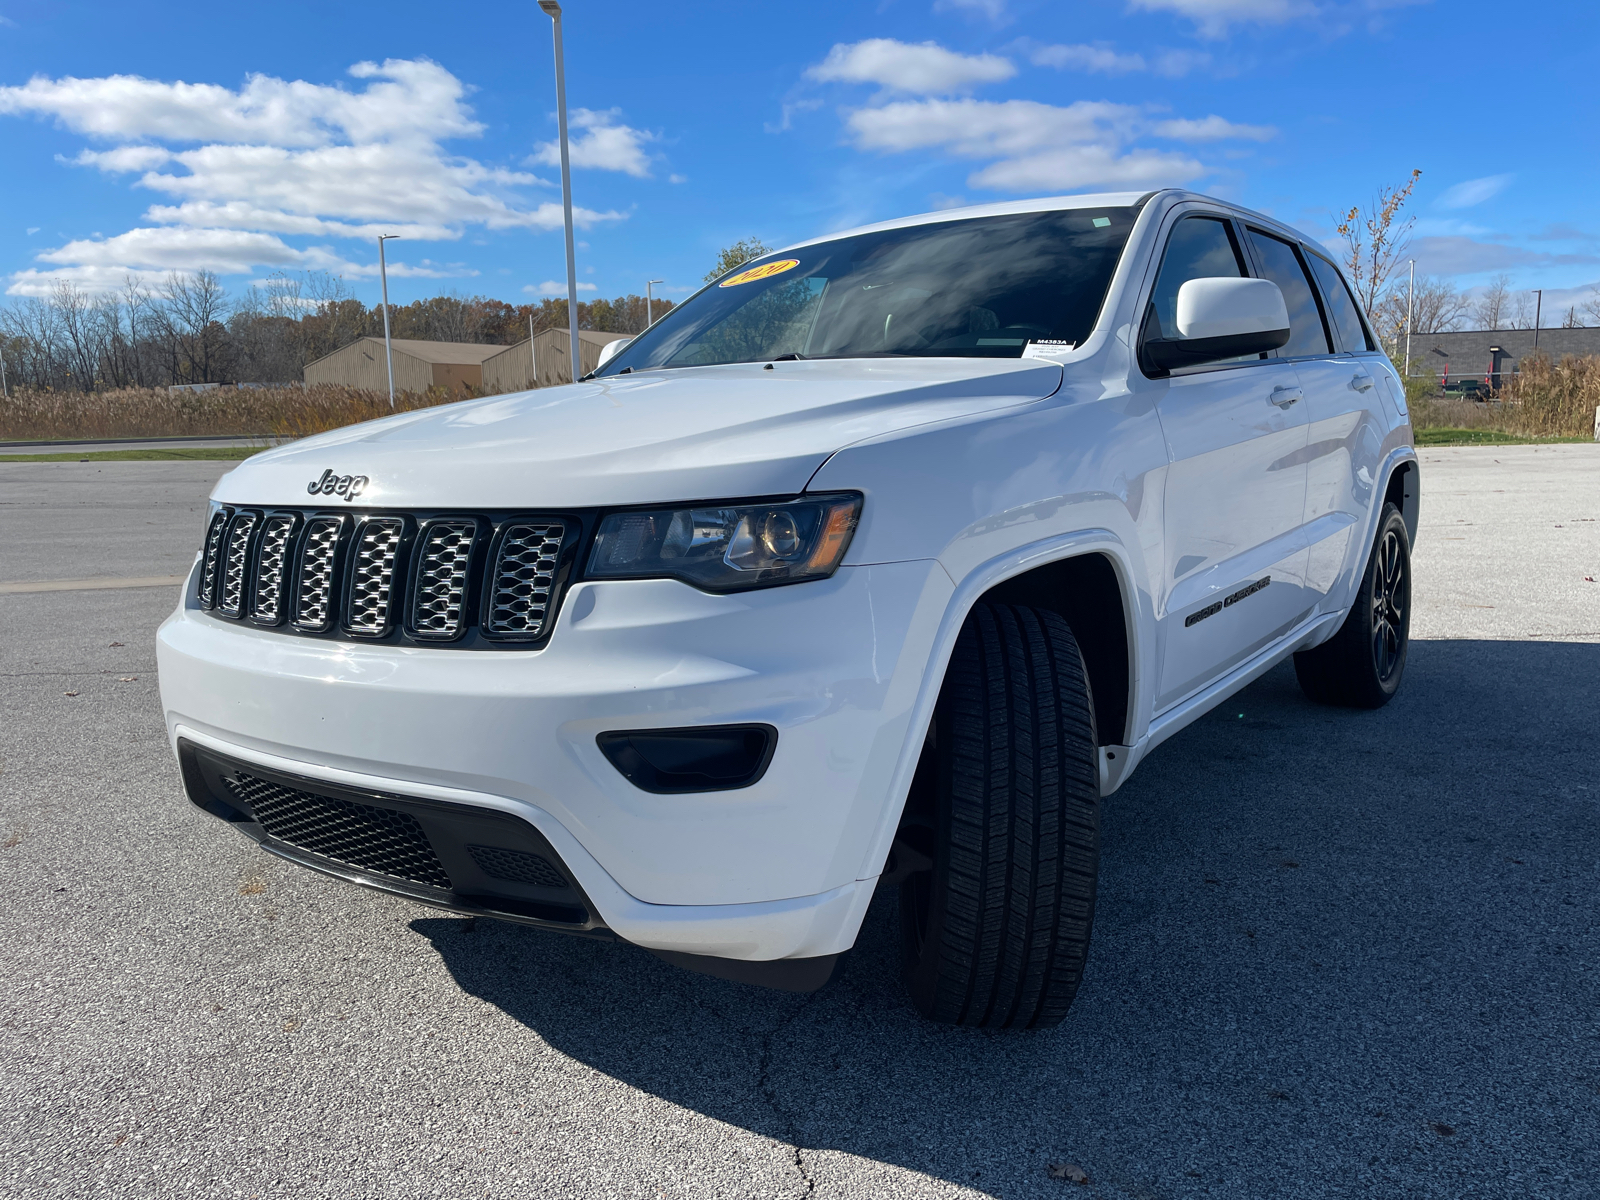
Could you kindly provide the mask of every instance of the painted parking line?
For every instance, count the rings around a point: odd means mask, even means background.
[[[186,580],[188,575],[169,575],[163,576],[120,578],[102,578],[47,580],[0,583],[0,594],[11,594],[45,592],[181,586]]]

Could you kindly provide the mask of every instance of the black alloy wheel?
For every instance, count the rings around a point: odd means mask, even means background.
[[[1409,535],[1399,509],[1392,503],[1384,504],[1377,533],[1354,603],[1338,632],[1328,642],[1293,656],[1297,679],[1308,698],[1323,704],[1370,709],[1386,705],[1399,689],[1408,653],[1411,580]]]

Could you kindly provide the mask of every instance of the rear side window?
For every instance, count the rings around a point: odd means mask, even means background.
[[[1278,351],[1279,357],[1295,357],[1330,353],[1331,349],[1315,294],[1297,250],[1291,243],[1250,227],[1248,237],[1260,264],[1263,277],[1277,284],[1283,295],[1290,320],[1291,335],[1288,343]]]
[[[1169,237],[1151,298],[1153,313],[1144,333],[1148,338],[1174,338],[1179,337],[1176,320],[1177,297],[1182,284],[1192,279],[1222,277],[1239,278],[1247,274],[1229,222],[1213,217],[1191,216],[1179,220]]]
[[[1373,349],[1359,315],[1356,305],[1342,276],[1334,265],[1313,252],[1306,257],[1321,287],[1333,325],[1337,331],[1344,350],[1354,352]]]

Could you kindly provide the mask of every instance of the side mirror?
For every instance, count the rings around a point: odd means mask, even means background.
[[[621,338],[609,342],[602,346],[600,350],[596,370],[603,366],[631,342],[632,338]]]
[[[1176,309],[1177,338],[1147,338],[1142,345],[1149,364],[1166,371],[1246,355],[1252,355],[1280,348],[1290,339],[1290,323],[1281,290],[1271,280],[1217,277],[1188,280],[1179,287]]]

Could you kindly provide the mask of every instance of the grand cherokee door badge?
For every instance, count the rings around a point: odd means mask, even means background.
[[[1191,614],[1185,620],[1185,628],[1190,627],[1260,591],[1270,584],[1270,575],[1252,583],[1221,600]]]

